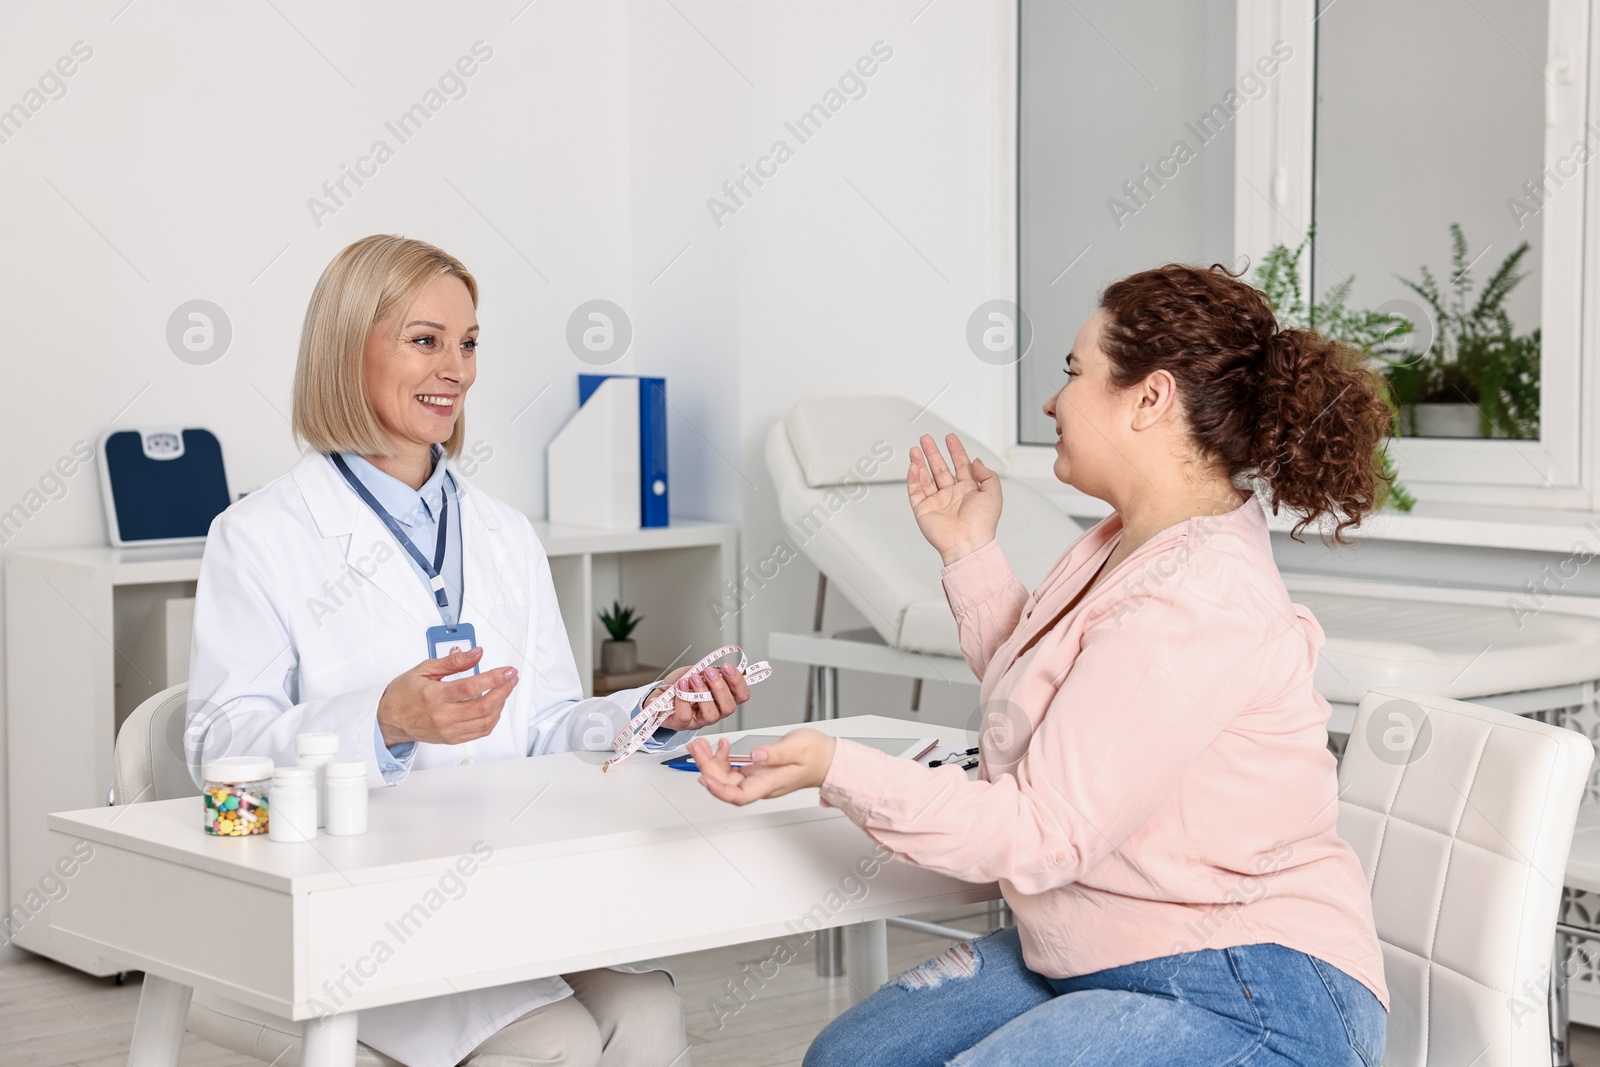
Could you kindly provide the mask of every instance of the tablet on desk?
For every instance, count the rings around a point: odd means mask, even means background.
[[[892,756],[919,760],[937,745],[937,739],[921,738],[852,737],[848,739],[882,751]],[[750,764],[755,748],[782,740],[783,735],[765,734],[752,734],[730,740],[730,764],[741,766]],[[686,752],[662,761],[667,766],[682,770],[699,770],[692,756]],[[715,745],[716,738],[706,738]]]

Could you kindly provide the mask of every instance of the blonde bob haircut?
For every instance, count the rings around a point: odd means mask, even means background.
[[[363,455],[393,456],[393,447],[376,416],[365,384],[364,351],[368,336],[378,322],[408,306],[434,278],[448,276],[461,279],[476,308],[478,291],[475,279],[459,260],[431,244],[397,235],[373,235],[358,240],[341,251],[326,268],[315,287],[304,318],[293,388],[292,430],[296,438],[322,453],[348,451]],[[465,432],[463,412],[458,413],[452,435],[443,447],[450,458],[459,456]]]

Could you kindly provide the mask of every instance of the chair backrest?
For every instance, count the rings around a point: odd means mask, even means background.
[[[1362,700],[1340,769],[1339,833],[1356,851],[1368,881],[1391,1001],[1385,1064],[1389,1067],[1531,1066],[1551,1063],[1547,996],[1556,916],[1577,810],[1595,754],[1586,735],[1499,711],[1404,689],[1377,689]]]
[[[940,559],[917,528],[904,489],[908,450],[927,432],[943,447],[946,432],[957,432],[971,455],[1000,472],[1003,463],[995,451],[909,400],[891,396],[814,397],[799,402],[768,433],[765,458],[776,489],[780,513],[799,548],[893,647],[960,655],[955,625],[939,581]],[[1015,479],[1004,480],[1004,508],[997,537],[1019,579],[1031,589],[1037,585],[1082,528],[1043,495]]]
[[[187,696],[187,683],[179,683],[146,699],[127,718],[118,732],[115,747],[115,802],[121,804],[198,795],[199,791],[192,779],[184,753],[192,748],[185,743]]]

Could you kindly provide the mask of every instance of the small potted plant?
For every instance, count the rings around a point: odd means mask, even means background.
[[[1425,301],[1435,321],[1437,335],[1429,350],[1412,362],[1393,362],[1386,372],[1406,419],[1405,431],[1425,437],[1465,437],[1538,438],[1539,432],[1540,368],[1540,330],[1518,335],[1505,308],[1507,300],[1528,273],[1517,269],[1531,246],[1525,241],[1507,255],[1474,298],[1470,271],[1473,263],[1460,224],[1451,224],[1452,268],[1447,292],[1426,266],[1419,267],[1420,281],[1398,279]]]
[[[622,674],[636,670],[638,666],[637,646],[630,636],[644,617],[635,614],[631,607],[623,607],[615,599],[610,610],[601,612],[599,618],[611,638],[602,642],[601,655],[601,670],[607,674]]]

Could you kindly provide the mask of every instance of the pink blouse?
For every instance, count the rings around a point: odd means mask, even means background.
[[[1337,835],[1336,761],[1326,746],[1329,705],[1312,687],[1322,630],[1306,608],[1292,603],[1273,560],[1263,508],[1254,498],[1230,513],[1192,519],[1161,532],[1110,571],[1062,618],[1062,611],[1109,557],[1120,539],[1121,519],[1113,514],[1071,545],[1033,595],[1019,582],[995,541],[944,568],[942,576],[966,660],[982,681],[979,779],[954,766],[930,770],[842,738],[820,794],[901,858],[973,882],[997,881],[1017,918],[1026,964],[1045,977],[1070,977],[1172,954],[1272,942],[1335,964],[1389,1004],[1367,883],[1354,851]]]

